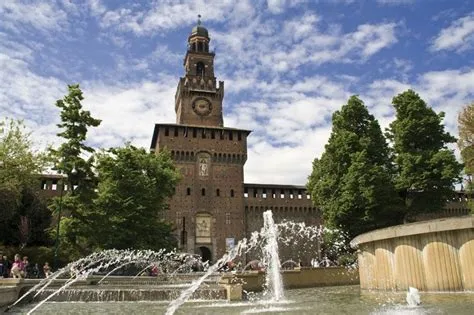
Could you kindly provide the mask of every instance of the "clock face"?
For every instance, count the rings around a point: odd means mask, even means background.
[[[204,115],[202,116],[208,115],[211,113],[212,109],[212,105],[208,99],[204,98],[198,98],[193,102],[192,106],[194,111],[199,115]]]

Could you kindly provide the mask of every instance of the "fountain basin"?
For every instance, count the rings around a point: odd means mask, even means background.
[[[374,290],[406,290],[411,286],[423,291],[474,291],[474,216],[470,215],[462,217],[440,219],[400,225],[374,231],[357,236],[351,243],[359,246],[358,262],[361,288]]]

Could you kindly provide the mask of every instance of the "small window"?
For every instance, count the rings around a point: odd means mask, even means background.
[[[204,77],[205,71],[205,67],[203,62],[198,62],[196,65],[196,75],[199,76]]]
[[[54,190],[54,191],[58,189],[57,180],[53,180],[52,184],[52,188],[50,189]]]
[[[42,190],[46,190],[47,188],[47,182],[43,180],[41,184],[41,188]]]
[[[267,196],[266,189],[263,189],[262,194],[262,198],[265,198],[266,200]]]
[[[215,132],[213,129],[211,132],[211,139],[215,139]]]
[[[202,138],[205,139],[206,139],[206,131],[204,128],[202,131]]]
[[[197,130],[195,129],[193,129],[193,138],[196,138],[197,136]]]
[[[175,127],[174,130],[174,136],[177,137],[178,137],[178,127]]]
[[[219,197],[220,195],[220,189],[216,189],[216,196]]]
[[[202,196],[205,196],[206,192],[205,193],[205,188],[202,188],[201,192]]]
[[[242,140],[242,136],[240,130],[237,134],[238,138],[238,141],[241,141]]]
[[[226,215],[226,224],[231,224],[231,217],[230,212],[227,212]]]
[[[233,196],[234,198],[234,191],[232,188],[230,192],[232,198]]]
[[[276,197],[276,193],[275,189],[272,189],[272,198],[275,199]]]
[[[232,142],[233,138],[233,133],[231,130],[229,133],[229,140],[231,140]]]
[[[188,187],[187,190],[187,195],[191,195],[191,188]]]
[[[244,197],[247,198],[248,198],[248,188],[246,188],[248,187],[244,188]]]

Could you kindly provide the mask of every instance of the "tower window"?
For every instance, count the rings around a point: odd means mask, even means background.
[[[191,188],[188,187],[187,190],[187,195],[191,195]]]
[[[211,132],[211,138],[214,139],[215,139],[215,132],[213,129]]]
[[[208,43],[204,43],[204,47],[206,53],[207,52],[209,51],[209,47]]]
[[[197,136],[197,130],[195,129],[193,129],[193,137],[196,138]]]
[[[205,73],[205,67],[203,62],[198,62],[196,65],[196,75],[199,76],[204,77]]]
[[[234,191],[232,188],[230,192],[231,197],[234,197]]]
[[[204,128],[202,131],[202,138],[205,139],[206,139],[206,131]]]
[[[177,137],[178,137],[178,127],[175,127],[174,130],[174,136]]]
[[[229,133],[229,140],[233,140],[233,133],[231,130]]]
[[[196,43],[192,43],[191,48],[192,46],[192,51],[196,51]]]
[[[220,140],[224,140],[224,131],[221,131],[220,134]]]
[[[216,196],[219,197],[220,195],[220,189],[216,189]]]
[[[205,193],[205,188],[202,188],[201,192],[202,196],[205,196],[206,192]]]
[[[165,136],[169,136],[169,128],[167,127],[165,127]]]
[[[203,51],[203,43],[202,42],[198,42],[198,51],[201,51],[199,52]]]
[[[241,141],[242,139],[241,132],[238,132],[237,136],[238,134],[238,141]]]

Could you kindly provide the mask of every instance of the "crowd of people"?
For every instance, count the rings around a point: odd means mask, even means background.
[[[22,257],[18,254],[16,254],[12,263],[6,255],[0,255],[1,258],[0,263],[0,277],[7,278],[47,278],[51,273],[51,268],[48,262],[46,262],[41,269],[38,263],[30,264],[27,256]]]

